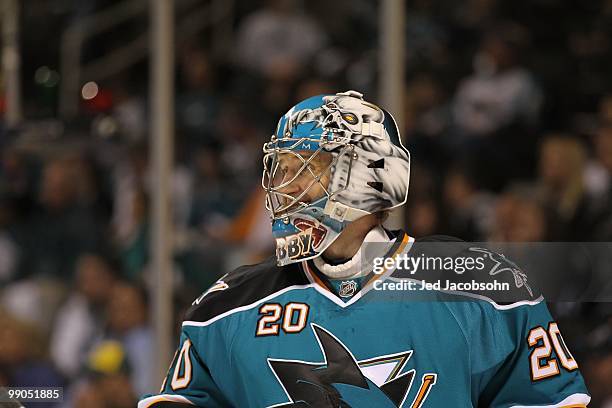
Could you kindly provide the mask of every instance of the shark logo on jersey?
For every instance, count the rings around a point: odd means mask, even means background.
[[[222,280],[227,274],[220,279],[211,287],[205,292],[201,295],[193,302],[192,301],[192,305],[196,305],[200,304],[200,303],[204,297],[213,292],[220,291],[222,291],[227,289],[230,287]]]
[[[516,288],[524,287],[529,293],[532,298],[534,297],[533,292],[527,281],[527,276],[518,265],[510,260],[503,254],[497,253],[485,248],[469,247],[470,251],[483,253],[485,257],[488,257],[493,262],[493,266],[489,272],[492,277],[503,272],[510,272],[513,276],[515,282]]]
[[[357,361],[347,347],[331,333],[316,324],[310,324],[323,355],[323,362],[311,362],[268,358],[268,364],[288,397],[289,402],[278,404],[272,407],[299,407],[346,408],[361,406],[370,406],[396,408],[402,407],[407,397],[416,373],[415,369],[401,373],[414,351],[410,350],[390,355],[381,356],[365,360]],[[411,406],[416,408],[421,406],[435,382],[436,374],[423,375],[423,382]]]

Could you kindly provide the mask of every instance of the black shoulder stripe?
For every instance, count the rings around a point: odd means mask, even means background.
[[[535,283],[520,266],[503,255],[487,248],[486,244],[465,242],[449,236],[429,236],[421,239],[417,239],[411,248],[409,255],[415,263],[408,264],[407,269],[398,268],[392,275],[396,278],[406,278],[433,283],[440,283],[440,289],[449,286],[449,291],[462,291],[488,298],[500,305],[514,303],[521,301],[534,301],[540,298],[541,292]]]
[[[202,322],[209,320],[227,311],[253,303],[260,299],[293,285],[304,285],[310,283],[297,264],[293,264],[282,267],[277,266],[275,256],[259,264],[243,266],[231,272],[204,294],[196,300],[186,314],[184,320]],[[217,290],[213,289],[218,285]]]
[[[445,235],[429,235],[431,236],[427,236],[420,238],[416,239],[416,242],[464,242],[464,241],[456,237]]]

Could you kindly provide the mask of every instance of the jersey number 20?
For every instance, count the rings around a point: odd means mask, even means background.
[[[303,303],[290,302],[283,306],[277,303],[267,303],[261,306],[259,310],[260,317],[257,324],[256,336],[263,336],[278,335],[281,328],[287,334],[299,333],[305,328],[308,317],[309,307],[307,304]]]
[[[527,341],[530,347],[536,346],[530,354],[530,358],[531,376],[533,381],[537,381],[560,374],[559,363],[568,371],[572,371],[578,368],[578,364],[569,351],[560,333],[557,323],[550,321],[547,332],[542,326],[538,326],[530,330]],[[554,347],[557,358],[550,358]]]
[[[186,338],[178,354],[171,381],[171,387],[173,391],[176,391],[188,387],[192,378],[192,363],[189,354],[191,346],[192,345],[190,340]],[[163,392],[166,383],[165,379],[160,392]]]

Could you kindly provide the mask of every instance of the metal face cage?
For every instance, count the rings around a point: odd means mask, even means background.
[[[319,138],[277,138],[273,136],[270,142],[266,143],[263,148],[264,155],[263,164],[262,186],[266,193],[266,208],[270,213],[273,220],[286,218],[301,211],[316,202],[324,198],[332,199],[333,195],[343,190],[348,186],[354,146],[349,144],[347,139],[333,138],[333,150],[324,149],[322,141],[326,141],[327,137]],[[349,153],[349,165],[347,183],[333,191],[329,190],[331,182],[325,184],[321,179],[327,175],[331,181],[332,174],[341,157]],[[293,183],[305,176],[311,178],[304,188],[294,194],[287,193],[286,189]],[[326,166],[317,173],[314,168],[326,154],[331,154],[331,159]],[[285,155],[296,164],[293,169],[281,168],[281,159]],[[321,188],[322,196],[312,198],[308,195],[316,186]],[[317,146],[316,150],[310,149],[304,149],[304,145],[310,147]]]

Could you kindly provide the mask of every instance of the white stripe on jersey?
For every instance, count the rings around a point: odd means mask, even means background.
[[[586,405],[590,402],[591,398],[588,394],[578,393],[569,396],[560,402],[556,404],[552,405],[531,405],[527,406],[519,405],[515,405],[509,408],[552,408],[573,407],[577,405],[575,404],[582,405]]]
[[[304,285],[295,285],[289,286],[283,289],[273,293],[250,304],[229,310],[203,322],[193,321],[183,321],[182,326],[207,326],[223,318],[235,313],[251,309],[259,305],[264,302],[288,291],[293,290],[297,290],[310,288],[316,286],[313,284],[306,284]]]
[[[461,291],[441,290],[435,290],[439,292],[453,295],[469,297],[485,301],[491,304],[495,309],[502,310],[507,310],[526,305],[531,306],[535,306],[545,300],[542,294],[537,299],[533,300],[527,300],[519,301],[508,304],[500,305],[490,298],[483,295],[476,294],[468,292]],[[416,283],[421,283],[421,281],[419,280],[408,278],[402,278],[390,277],[387,279],[398,282],[405,281],[412,281]]]
[[[185,403],[191,405],[196,405],[185,397],[180,395],[170,394],[159,394],[146,398],[138,402],[138,408],[148,408],[153,404],[157,402],[162,402],[166,401],[175,402]]]

